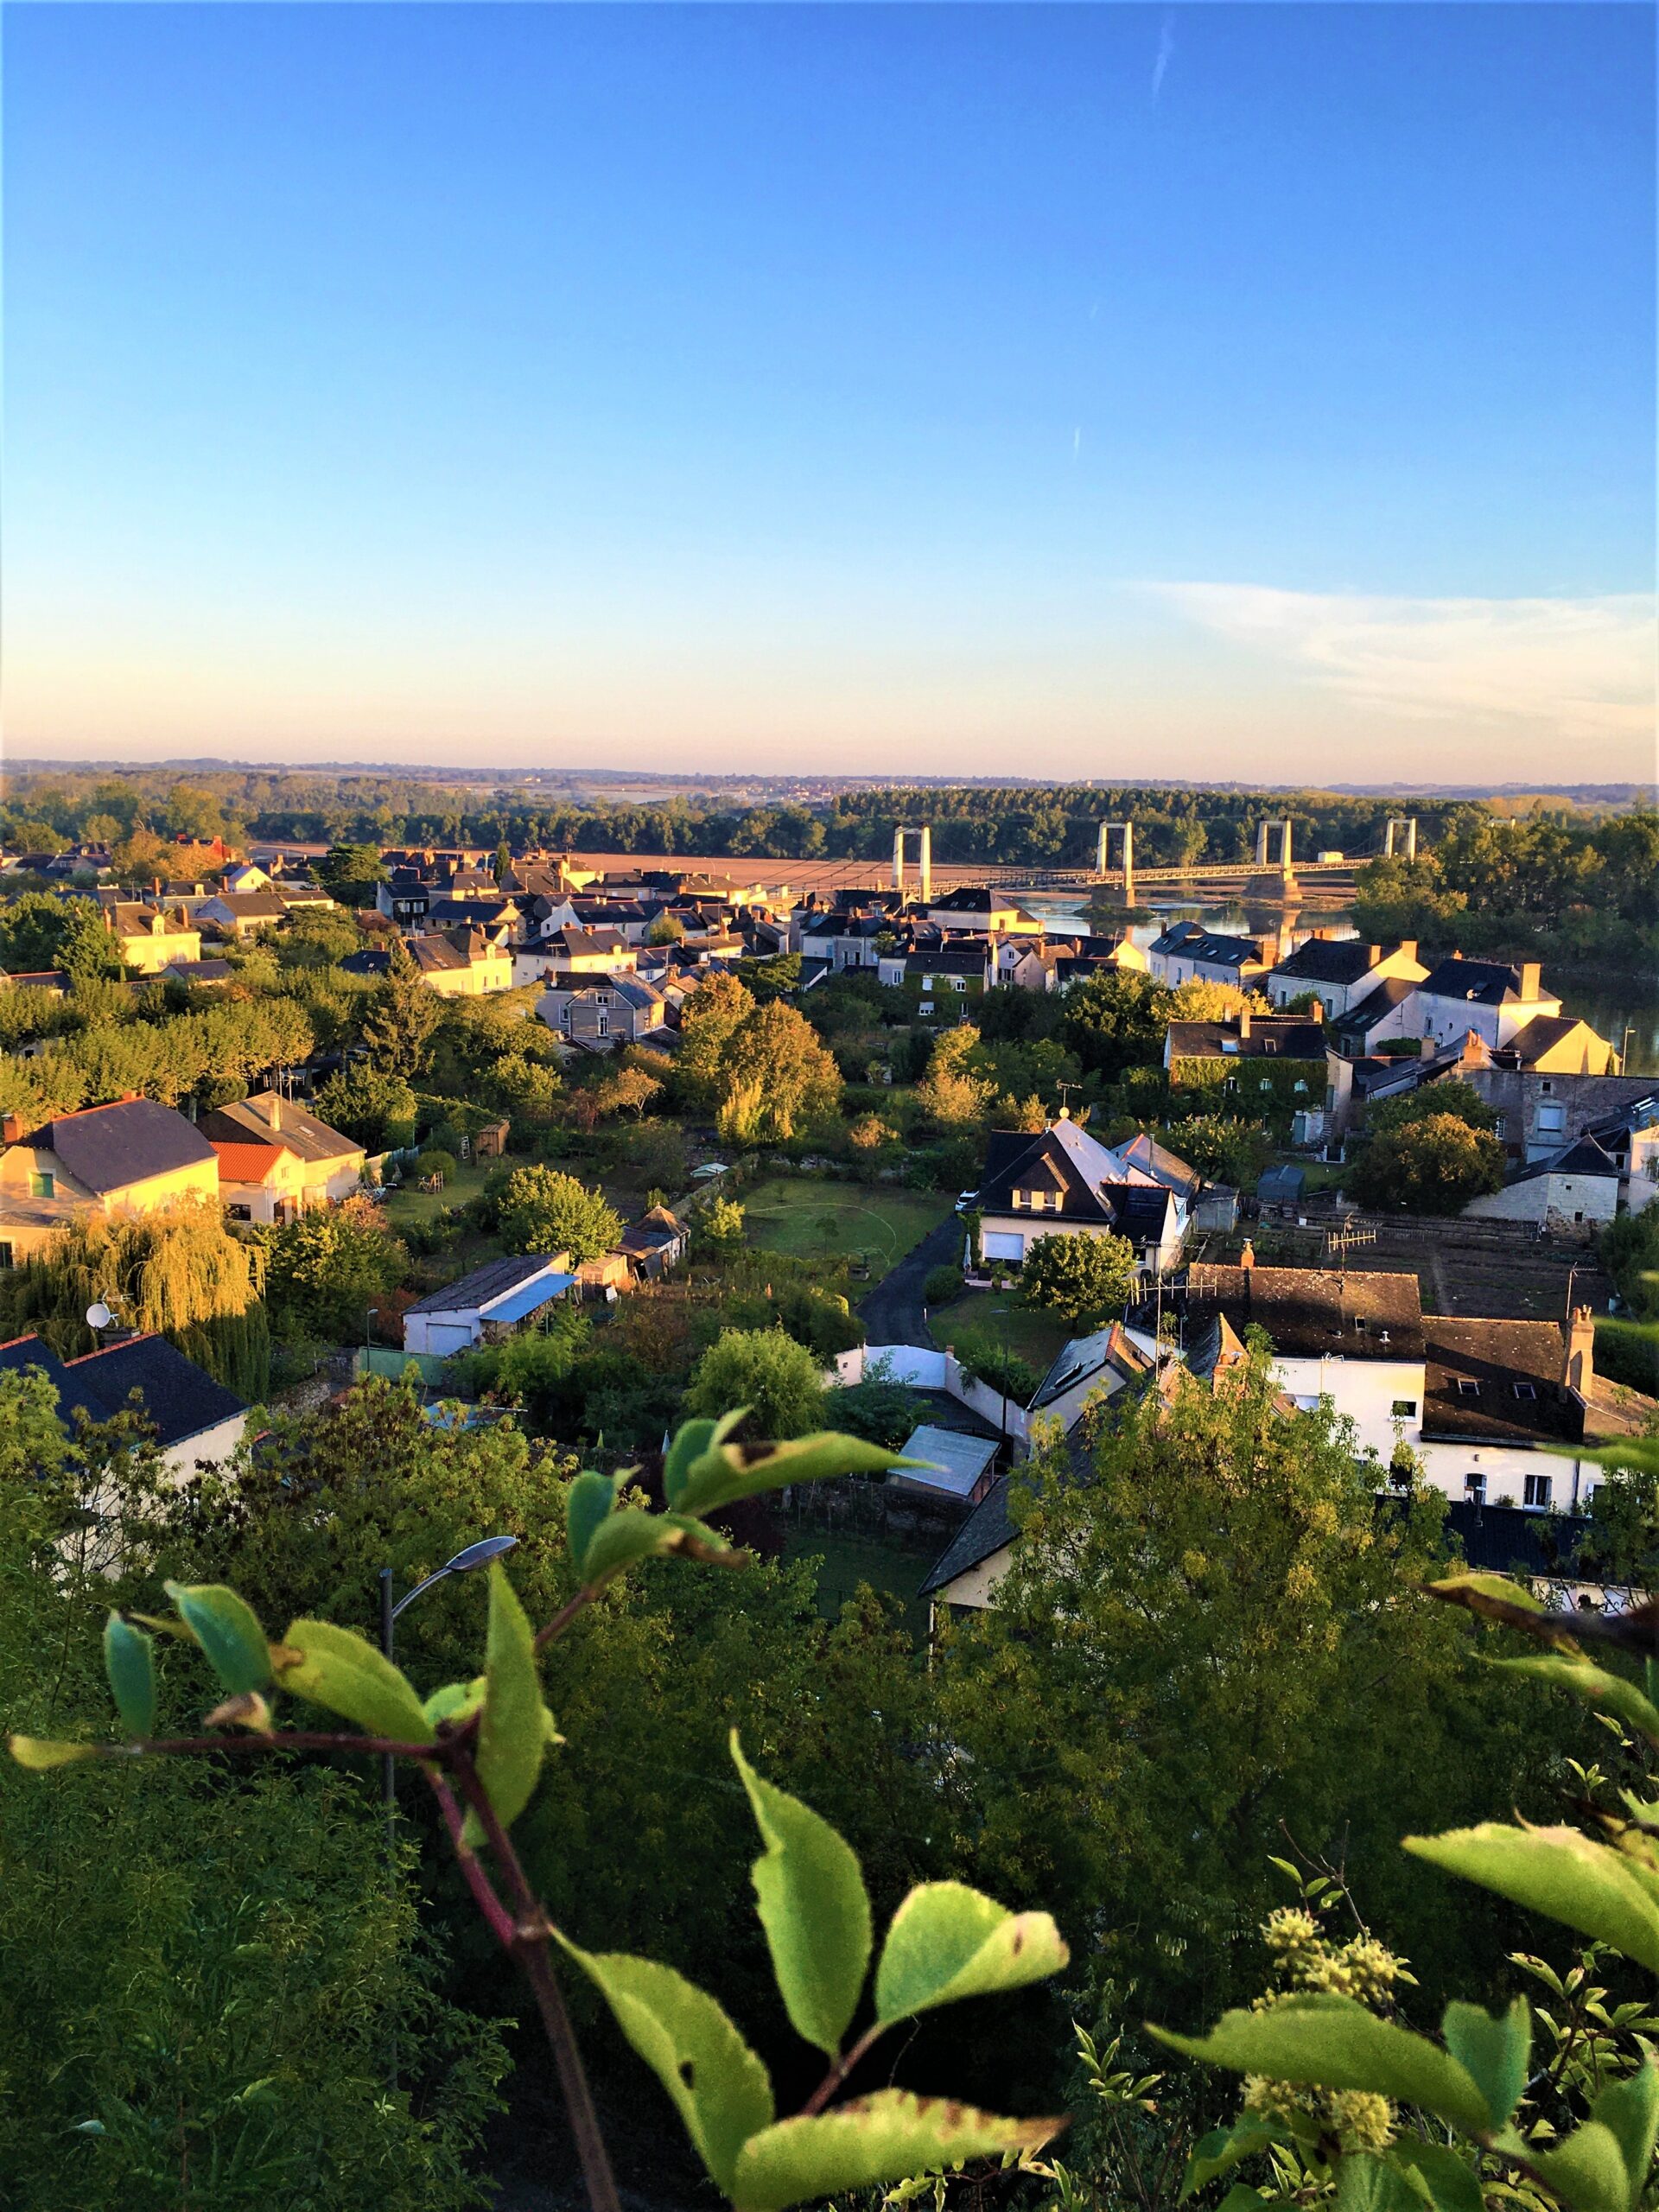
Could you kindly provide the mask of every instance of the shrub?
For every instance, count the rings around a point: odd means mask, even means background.
[[[427,1145],[419,1154],[416,1164],[417,1173],[424,1178],[436,1177],[445,1183],[452,1179],[457,1171],[457,1160],[452,1153],[438,1145]]]
[[[931,1306],[948,1303],[960,1294],[962,1288],[962,1276],[958,1267],[942,1263],[930,1269],[925,1276],[923,1289],[924,1305]]]

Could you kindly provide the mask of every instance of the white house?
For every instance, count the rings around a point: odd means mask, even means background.
[[[1040,1134],[1000,1130],[990,1136],[984,1171],[972,1205],[980,1216],[980,1250],[984,1263],[1020,1264],[1031,1243],[1050,1235],[1120,1235],[1134,1243],[1141,1267],[1148,1274],[1160,1274],[1178,1260],[1187,1232],[1190,1210],[1188,1190],[1102,1144],[1065,1113]],[[1187,1176],[1185,1163],[1173,1162]]]
[[[518,1255],[495,1260],[420,1300],[404,1316],[404,1349],[410,1353],[445,1357],[511,1334],[525,1320],[570,1291],[577,1279],[569,1268],[568,1254]]]
[[[1212,982],[1247,989],[1255,988],[1269,967],[1260,939],[1212,933],[1194,922],[1184,921],[1169,925],[1147,949],[1147,969],[1154,980],[1173,988],[1190,981]]]
[[[1584,1135],[1547,1158],[1518,1168],[1499,1191],[1471,1199],[1462,1208],[1464,1217],[1516,1220],[1527,1223],[1548,1236],[1589,1243],[1618,1213],[1621,1181],[1620,1166],[1593,1136]]]
[[[249,1408],[238,1397],[159,1334],[130,1332],[75,1359],[62,1362],[38,1336],[28,1335],[0,1346],[0,1374],[40,1369],[57,1392],[60,1415],[69,1427],[78,1409],[98,1423],[127,1411],[136,1391],[168,1476],[181,1484],[202,1464],[226,1459],[243,1438]]]
[[[1316,934],[1267,975],[1263,987],[1271,1003],[1281,1009],[1311,991],[1319,997],[1326,1020],[1337,1019],[1357,1007],[1383,981],[1423,982],[1430,972],[1418,959],[1416,941],[1402,941],[1389,947],[1353,939],[1325,938]]]

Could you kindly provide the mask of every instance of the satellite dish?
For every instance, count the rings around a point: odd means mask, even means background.
[[[96,1331],[101,1331],[111,1324],[113,1317],[110,1308],[101,1301],[93,1303],[87,1310],[86,1319],[88,1326]]]

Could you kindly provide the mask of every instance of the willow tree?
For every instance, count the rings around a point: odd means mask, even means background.
[[[93,1341],[85,1317],[94,1301],[109,1305],[124,1327],[161,1333],[237,1393],[251,1400],[264,1396],[269,1382],[269,1338],[264,1302],[264,1252],[231,1236],[214,1205],[188,1198],[143,1216],[87,1216],[60,1230],[41,1254],[0,1279],[0,1331],[8,1337],[35,1330],[67,1357],[91,1350]]]

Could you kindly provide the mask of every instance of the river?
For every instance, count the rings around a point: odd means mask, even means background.
[[[1629,1032],[1626,1067],[1630,1073],[1659,1073],[1659,979],[1615,971],[1567,971],[1553,980],[1547,965],[1544,982],[1560,995],[1564,1013],[1582,1019],[1620,1050]],[[1217,931],[1261,937],[1278,932],[1288,921],[1287,953],[1306,941],[1318,927],[1348,938],[1358,936],[1344,910],[1301,907],[1288,917],[1281,908],[1236,903],[1207,906],[1172,898],[1149,900],[1137,908],[1128,932],[1133,941],[1144,948],[1173,919],[1191,919]],[[1033,893],[1021,894],[1020,903],[1053,931],[1083,931],[1090,927],[1085,904],[1076,893]]]

